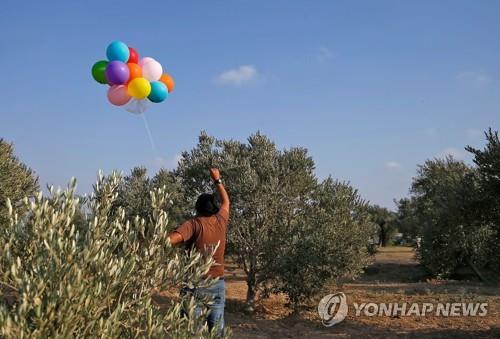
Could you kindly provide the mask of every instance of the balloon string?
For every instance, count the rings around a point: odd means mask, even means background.
[[[148,123],[146,119],[145,114],[140,114],[144,122],[145,128],[147,132],[152,149],[155,154],[157,153],[156,148],[156,146],[152,136],[152,134],[149,127]]]

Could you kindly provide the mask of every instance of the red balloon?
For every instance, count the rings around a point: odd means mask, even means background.
[[[134,48],[130,47],[129,48],[129,56],[128,63],[138,63],[139,57],[138,53]]]

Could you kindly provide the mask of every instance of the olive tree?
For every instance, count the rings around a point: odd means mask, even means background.
[[[395,201],[397,208],[395,223],[398,230],[403,233],[404,238],[412,244],[417,245],[417,238],[421,236],[422,232],[421,225],[416,212],[416,202],[414,197],[410,197],[408,198],[403,198]]]
[[[162,168],[150,179],[150,185],[152,189],[162,188],[169,192],[168,213],[171,224],[175,226],[179,225],[189,216],[190,206],[185,206],[185,200],[182,193],[179,180],[175,175],[173,171]]]
[[[478,189],[475,169],[450,157],[442,159],[427,160],[424,165],[419,166],[417,174],[412,183],[411,192],[414,200],[417,219],[421,224],[422,242],[417,251],[420,261],[427,270],[433,274],[445,277],[449,276],[455,272],[457,268],[467,265],[472,267],[484,265],[487,259],[488,242],[492,235],[492,231],[490,227],[482,222],[478,215]]]
[[[278,219],[277,225],[273,230],[273,240],[277,242],[276,246],[268,248],[266,276],[271,283],[267,285],[270,292],[281,292],[288,296],[291,306],[297,311],[300,305],[322,290],[326,283],[330,283],[343,276],[356,277],[370,261],[370,255],[368,249],[369,241],[376,232],[375,225],[371,222],[366,203],[360,196],[356,190],[348,184],[336,181],[329,177],[317,186],[300,209],[294,208],[295,219]]]
[[[135,167],[131,170],[130,174],[125,176],[118,187],[119,192],[115,204],[115,208],[122,207],[126,214],[126,218],[131,219],[137,216],[146,220],[151,217],[152,208],[150,198],[150,192],[152,187],[145,167]]]
[[[8,224],[8,220],[7,199],[10,199],[12,203],[16,205],[23,197],[33,195],[38,189],[38,180],[33,171],[20,161],[14,154],[14,150],[12,144],[8,143],[4,139],[0,139],[0,227],[3,227]]]
[[[194,252],[187,254],[171,247],[168,238],[168,219],[165,209],[169,196],[162,188],[152,191],[149,199],[153,216],[148,220],[138,217],[128,218],[124,207],[118,207],[116,211],[112,211],[119,196],[122,178],[115,173],[108,177],[101,176],[95,186],[95,195],[83,205],[74,194],[75,181],[71,182],[66,191],[51,191],[48,198],[39,193],[33,200],[25,198],[21,210],[8,202],[9,220],[7,227],[0,229],[0,265],[7,268],[1,277],[0,316],[0,336],[14,338],[66,338],[70,337],[83,338],[93,337],[126,338],[148,337],[163,338],[210,337],[207,326],[203,324],[206,313],[198,314],[195,310],[196,301],[190,296],[170,298],[160,309],[153,301],[153,290],[176,290],[184,284],[201,286],[212,284],[211,280],[203,276],[213,262]],[[84,219],[77,223],[73,222],[75,213],[83,208],[86,212]]]
[[[341,185],[328,180],[319,187],[314,172],[314,162],[305,149],[298,147],[281,150],[267,137],[259,133],[251,135],[245,143],[233,140],[218,140],[202,132],[197,146],[189,152],[183,152],[176,174],[179,178],[188,204],[193,204],[199,193],[212,190],[211,183],[205,176],[206,167],[219,167],[231,200],[231,208],[227,249],[246,274],[248,305],[253,303],[259,290],[266,295],[271,292],[284,292],[289,296],[292,304],[297,304],[315,293],[327,279],[349,272],[356,273],[365,261],[369,235],[365,231],[368,224],[367,214],[361,211],[363,206],[357,193],[347,185]],[[323,256],[322,252],[331,253],[329,246],[337,247],[339,252],[327,260],[316,260]],[[289,279],[294,276],[293,283]]]
[[[394,237],[397,231],[395,220],[396,220],[396,214],[386,208],[381,207],[377,205],[369,205],[368,209],[372,222],[378,226],[378,246],[384,247],[392,243]]]
[[[500,243],[498,239],[500,239],[500,145],[499,132],[491,129],[485,132],[486,144],[483,150],[478,149],[468,146],[466,149],[474,155],[473,161],[477,167],[478,189],[478,199],[479,203],[475,207],[480,213],[481,222],[489,227],[493,230],[494,234],[491,239],[489,247],[489,266],[500,273]]]
[[[187,203],[193,206],[196,198],[200,193],[212,190],[211,185],[204,174],[207,167],[216,167],[220,168],[231,202],[230,226],[228,232],[228,252],[232,254],[247,275],[247,301],[251,304],[255,300],[257,291],[263,283],[264,271],[266,267],[265,254],[269,248],[275,248],[280,244],[270,236],[279,219],[290,220],[293,216],[293,208],[300,199],[305,200],[307,191],[311,191],[315,183],[313,172],[314,166],[312,159],[306,156],[305,150],[294,148],[287,151],[279,151],[273,142],[259,133],[250,136],[247,143],[231,140],[217,140],[202,132],[197,146],[189,152],[183,152],[176,174],[180,179]]]
[[[182,222],[185,216],[189,214],[187,209],[184,205],[184,200],[180,191],[180,186],[173,172],[166,169],[160,169],[153,177],[149,177],[145,167],[134,167],[129,174],[124,177],[119,186],[119,193],[112,210],[115,211],[118,207],[122,207],[125,211],[127,218],[134,218],[138,216],[147,220],[151,218],[153,214],[150,197],[150,191],[161,188],[169,192],[169,199],[163,209],[168,210],[170,223],[175,226]]]

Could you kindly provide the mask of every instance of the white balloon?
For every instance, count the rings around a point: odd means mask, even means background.
[[[138,65],[141,67],[143,67],[144,64],[150,61],[154,61],[156,60],[150,57],[144,57],[143,59],[142,57],[140,61],[139,59]]]
[[[122,107],[124,107],[126,111],[136,114],[141,114],[145,112],[148,109],[149,105],[149,101],[147,98],[138,100],[139,99],[132,98],[127,104]]]
[[[155,60],[150,60],[143,64],[142,69],[142,76],[148,80],[151,81],[155,81],[159,80],[163,73],[163,70],[161,64]]]

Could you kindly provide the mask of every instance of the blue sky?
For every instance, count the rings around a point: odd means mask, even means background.
[[[432,157],[448,154],[470,161],[463,148],[467,144],[478,146],[484,145],[482,131],[490,127],[498,129],[500,120],[500,1],[146,1],[48,1],[7,1],[2,2],[0,17],[1,70],[0,93],[0,137],[14,142],[18,156],[37,172],[43,184],[65,185],[71,176],[78,177],[80,193],[89,191],[99,169],[127,171],[135,165],[146,165],[152,173],[162,166],[173,167],[180,152],[194,147],[201,129],[217,137],[243,140],[259,129],[282,147],[301,146],[307,147],[316,161],[317,175],[322,178],[328,175],[351,182],[367,200],[392,208],[392,199],[405,196],[417,165]],[[106,88],[93,81],[89,72],[93,62],[105,58],[106,45],[117,38],[136,48],[142,56],[155,57],[176,80],[176,89],[166,102],[153,107],[145,114],[157,149],[152,149],[142,118],[112,106],[106,101]]]

